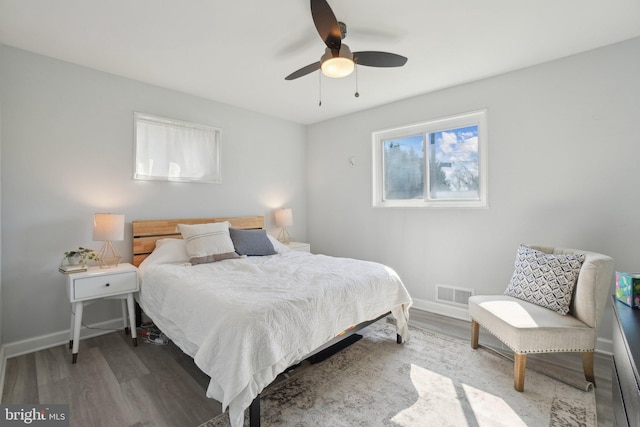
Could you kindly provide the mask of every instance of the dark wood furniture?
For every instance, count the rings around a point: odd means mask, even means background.
[[[616,426],[633,427],[640,426],[640,377],[638,373],[638,367],[640,367],[640,309],[634,309],[616,300],[614,295],[612,299],[614,312],[613,339],[613,366],[612,379],[613,407]]]

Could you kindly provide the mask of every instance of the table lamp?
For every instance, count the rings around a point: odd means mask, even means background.
[[[124,240],[124,222],[125,216],[122,214],[99,213],[94,215],[93,241],[105,241],[99,254],[100,264],[100,268],[107,268],[117,266],[122,258],[116,254],[112,245],[112,241]]]
[[[275,219],[276,225],[282,227],[277,237],[280,242],[286,244],[290,242],[291,238],[286,228],[288,226],[293,226],[293,217],[291,208],[284,208],[276,211],[275,214]]]

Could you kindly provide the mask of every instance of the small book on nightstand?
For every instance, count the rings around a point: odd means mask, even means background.
[[[68,274],[87,271],[87,268],[79,264],[75,264],[77,265],[61,265],[59,266],[59,270],[61,273]]]

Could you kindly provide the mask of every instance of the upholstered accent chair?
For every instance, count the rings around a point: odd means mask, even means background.
[[[510,295],[477,295],[469,298],[469,312],[472,322],[471,345],[474,350],[478,347],[479,327],[483,327],[514,351],[514,388],[521,393],[524,389],[526,358],[528,353],[567,352],[581,352],[585,379],[595,385],[594,370],[594,353],[599,325],[608,297],[613,278],[613,259],[608,256],[593,252],[574,249],[537,246],[526,246],[520,248],[530,248],[549,255],[584,254],[584,260],[576,273],[577,277],[568,308],[568,312],[564,315],[555,310]],[[518,258],[516,258],[516,271],[514,278],[518,270]]]

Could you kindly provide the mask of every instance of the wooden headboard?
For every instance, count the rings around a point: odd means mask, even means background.
[[[256,216],[254,217],[207,218],[189,219],[151,220],[138,220],[132,222],[133,248],[133,265],[138,266],[153,251],[157,240],[165,238],[183,238],[177,229],[177,224],[201,224],[228,221],[234,229],[260,229],[264,228],[264,216]]]

